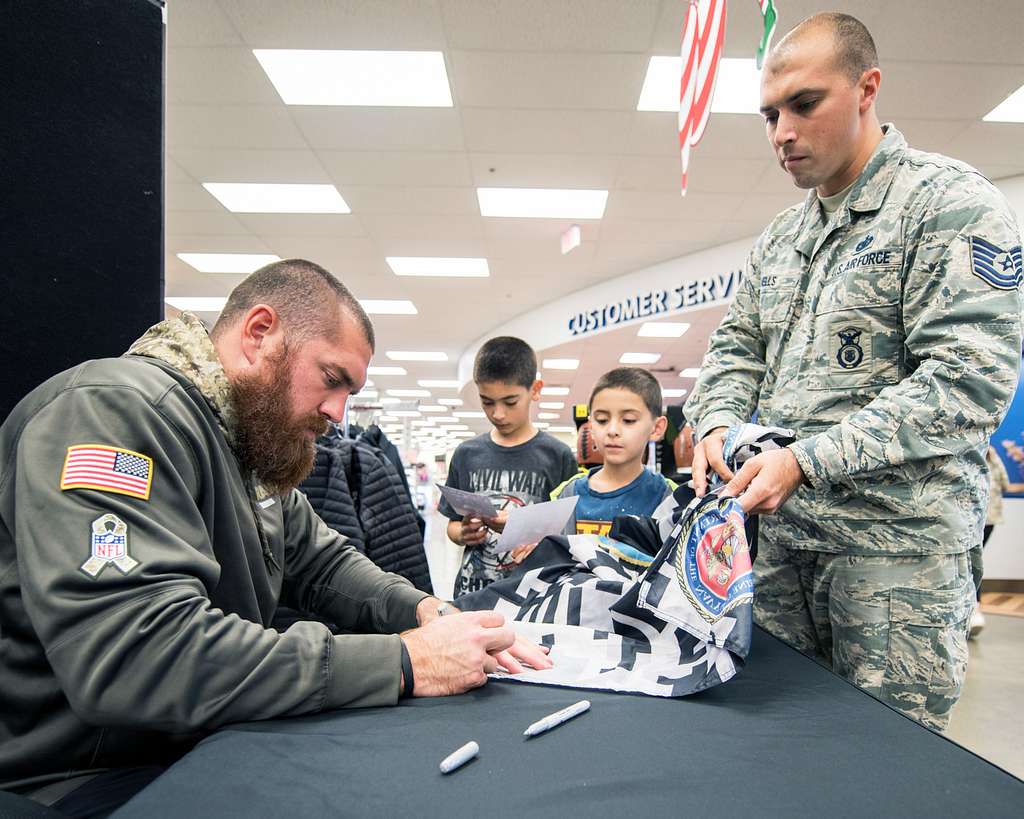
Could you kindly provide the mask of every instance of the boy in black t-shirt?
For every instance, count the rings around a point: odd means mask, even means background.
[[[497,514],[491,518],[463,518],[442,498],[439,509],[450,520],[446,532],[452,541],[465,547],[462,567],[455,585],[455,597],[478,590],[506,575],[513,566],[510,552],[497,552],[496,543],[511,508],[548,500],[552,490],[578,471],[573,451],[554,437],[536,429],[530,419],[530,404],[539,400],[542,383],[537,377],[536,353],[524,341],[511,337],[497,337],[486,342],[477,354],[474,365],[474,377],[483,410],[493,426],[493,430],[461,443],[452,456],[447,482],[449,486],[490,496]]]

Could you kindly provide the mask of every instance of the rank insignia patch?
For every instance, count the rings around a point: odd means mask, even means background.
[[[971,256],[971,269],[974,274],[993,287],[1004,290],[1015,290],[1019,288],[1024,277],[1024,264],[1022,264],[1022,249],[1020,245],[1005,250],[977,236],[972,236],[969,241]]]
[[[153,473],[153,462],[150,457],[130,450],[95,444],[68,446],[60,483],[60,489],[91,489],[136,497],[145,500],[149,499]]]
[[[79,568],[93,579],[98,576],[108,564],[112,564],[123,574],[127,574],[140,564],[128,554],[128,525],[116,515],[107,513],[92,522],[90,543],[91,555]]]

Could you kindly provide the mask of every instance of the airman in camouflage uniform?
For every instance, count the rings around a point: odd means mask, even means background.
[[[802,203],[779,214],[756,242],[748,258],[745,279],[727,316],[712,338],[685,415],[698,419],[698,439],[758,414],[758,423],[794,428],[795,481],[785,487],[777,514],[761,518],[755,614],[759,624],[804,652],[818,656],[851,681],[927,726],[942,730],[960,693],[967,662],[966,630],[981,564],[968,558],[980,545],[988,492],[986,443],[1005,413],[1016,384],[1021,351],[1021,232],[1004,197],[975,169],[947,157],[913,150],[892,124],[879,127],[871,105],[860,109],[880,132],[859,173],[837,191],[805,173],[800,118],[814,119],[799,106],[829,104],[818,86],[802,80],[762,108],[782,163],[801,187],[816,187]],[[807,29],[800,27],[778,45],[785,59],[766,67],[766,81],[804,67]],[[734,477],[735,491],[756,486],[756,469]],[[827,39],[833,15],[806,21]],[[833,26],[834,39],[826,44],[840,64],[843,38]]]

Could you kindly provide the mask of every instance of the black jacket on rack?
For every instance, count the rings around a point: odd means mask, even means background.
[[[306,494],[312,507],[329,526],[347,536],[354,546],[382,569],[406,577],[419,589],[430,592],[432,588],[418,517],[397,470],[386,456],[366,442],[331,436],[318,441],[315,467],[299,488]]]

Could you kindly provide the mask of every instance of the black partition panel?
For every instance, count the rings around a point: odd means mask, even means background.
[[[3,111],[0,141],[0,245],[3,288],[0,307],[0,421],[29,390],[53,374],[85,359],[119,355],[140,332],[163,317],[163,162],[164,28],[162,3],[151,0],[0,0],[0,105]]]

